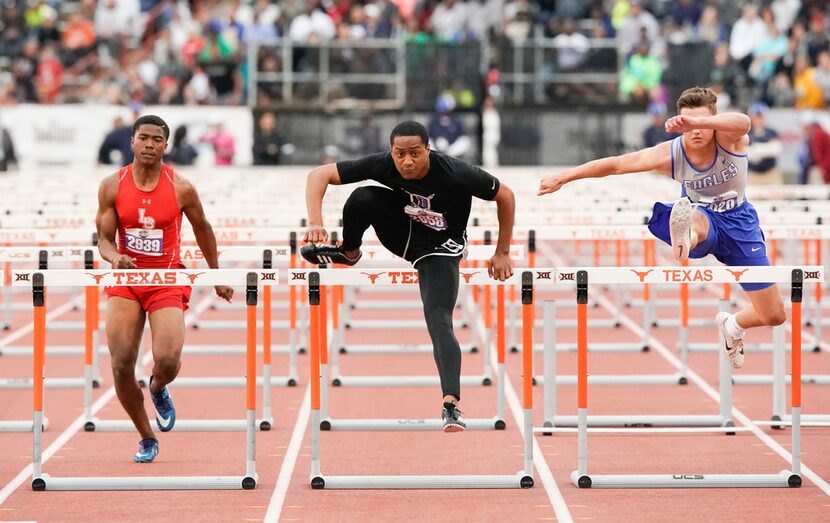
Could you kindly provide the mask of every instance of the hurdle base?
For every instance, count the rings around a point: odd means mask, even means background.
[[[311,478],[311,486],[315,489],[487,489],[532,488],[534,484],[534,478],[521,472],[514,475],[410,475],[388,476],[315,476]]]
[[[321,430],[342,431],[441,431],[443,427],[443,420],[439,419],[337,419],[327,418],[321,422]],[[507,422],[497,417],[491,418],[465,418],[466,430],[504,430]]]
[[[180,388],[238,388],[246,386],[246,377],[179,377],[169,384],[173,389]],[[292,387],[297,385],[297,377],[293,376],[272,376],[270,381],[271,386],[284,387]],[[257,377],[256,381],[257,387],[261,387],[263,383],[262,377]],[[149,377],[145,377],[144,381],[149,383]]]
[[[587,422],[589,427],[730,427],[734,425],[731,420],[725,420],[719,415],[646,415],[631,414],[627,415],[587,415]],[[578,427],[578,416],[564,416],[556,415],[552,421],[552,427]],[[550,423],[551,420],[544,420]]]
[[[432,354],[434,349],[432,344],[348,344],[338,349],[340,353],[353,354],[414,354],[425,353]],[[460,347],[462,353],[472,353],[477,352],[477,346],[470,344],[465,344]]]
[[[31,433],[33,430],[33,420],[9,420],[7,421],[0,421],[0,432],[27,432]],[[44,431],[48,428],[49,422],[47,418],[43,416],[42,425],[42,429]]]
[[[85,384],[85,378],[52,378],[46,377],[43,381],[44,388],[52,389],[57,388],[83,388]],[[7,379],[0,379],[0,389],[32,389],[33,384],[33,380],[29,378],[9,378]],[[93,380],[93,388],[99,388],[101,383],[97,380]]]
[[[337,376],[332,379],[332,385],[342,387],[416,387],[437,386],[441,384],[438,376],[412,376],[402,375],[400,376]],[[492,378],[486,375],[476,376],[466,375],[461,377],[460,382],[462,386],[488,386],[492,384]]]
[[[783,470],[777,474],[687,474],[623,475],[579,475],[578,471],[572,471],[571,476],[572,483],[580,488],[796,488],[801,486],[801,477],[787,470]]]
[[[161,477],[51,477],[45,474],[32,480],[32,489],[36,491],[109,491],[144,490],[243,490],[254,489],[258,481],[258,475],[248,476],[183,476]]]
[[[638,375],[588,375],[588,385],[609,386],[640,385],[679,385],[684,377],[681,373],[676,373],[669,375],[654,375],[650,374]],[[573,375],[557,375],[554,382],[558,385],[577,385],[577,376]],[[534,379],[534,384],[545,384],[544,376],[536,376]]]
[[[773,377],[771,374],[767,375],[761,374],[737,374],[732,377],[733,384],[747,384],[754,385],[773,384]],[[802,375],[802,384],[809,384],[826,385],[830,384],[830,375]],[[792,381],[792,376],[788,374],[785,377],[785,382],[789,385]]]
[[[649,345],[644,341],[618,343],[616,342],[588,342],[588,352],[649,352]],[[556,353],[573,353],[577,352],[577,343],[563,343],[557,342],[555,347]],[[534,352],[540,353],[544,353],[544,344],[538,343],[533,346]],[[516,350],[511,352],[518,352],[518,347]]]
[[[247,428],[247,420],[243,419],[182,419],[176,421],[172,432],[244,432]],[[135,427],[131,420],[101,420],[94,417],[85,422],[84,427],[85,432],[135,432]],[[270,430],[273,419],[256,419],[256,426],[258,430]],[[263,422],[267,422],[268,428],[262,428]]]

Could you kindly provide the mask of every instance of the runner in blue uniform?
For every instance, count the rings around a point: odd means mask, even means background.
[[[538,194],[543,195],[555,192],[567,183],[578,179],[604,177],[609,175],[655,171],[668,175],[681,184],[681,197],[672,204],[655,203],[648,226],[653,235],[670,245],[677,261],[712,255],[727,266],[770,266],[764,238],[755,209],[745,198],[748,168],[746,150],[749,142],[750,118],[740,113],[716,114],[717,94],[706,88],[694,87],[684,91],[677,102],[678,115],[666,121],[666,132],[683,133],[679,137],[633,153],[599,159],[543,178]],[[723,334],[729,359],[733,367],[740,368],[744,363],[743,338],[746,330],[755,327],[781,325],[786,319],[784,304],[776,285],[769,283],[740,283],[752,304],[735,314],[718,313],[715,321]]]

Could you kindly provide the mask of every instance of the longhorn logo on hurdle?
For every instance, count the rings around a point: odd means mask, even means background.
[[[204,274],[205,274],[205,272],[202,272],[198,273],[191,274],[185,273],[183,273],[190,281],[191,284],[195,284],[196,279],[200,276]]]
[[[368,273],[362,272],[359,274],[365,275],[368,277],[373,285],[375,284],[378,277],[384,274],[386,274],[385,272],[377,273]]]
[[[732,270],[730,269],[725,269],[734,276],[736,282],[739,281],[743,274],[749,270],[750,269],[746,269],[739,271]]]
[[[651,269],[647,271],[638,271],[634,269],[630,269],[631,271],[632,272],[636,274],[639,278],[640,282],[644,282],[645,278],[655,269]]]
[[[100,284],[101,280],[106,276],[112,273],[109,272],[101,274],[88,273],[88,272],[84,274],[86,274],[91,276],[94,280],[96,285]]]
[[[481,271],[477,271],[475,272],[469,273],[461,272],[460,275],[464,278],[465,282],[465,283],[469,284],[471,278],[477,274]]]

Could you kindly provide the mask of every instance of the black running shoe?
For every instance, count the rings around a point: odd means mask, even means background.
[[[359,251],[358,255],[354,258],[347,257],[341,246],[320,244],[306,244],[300,248],[300,253],[305,260],[312,264],[318,265],[325,264],[339,264],[351,266],[355,265],[361,259],[362,253]]]
[[[455,403],[445,402],[442,414],[444,424],[443,427],[443,431],[448,433],[465,431],[466,425],[461,416],[462,414]]]

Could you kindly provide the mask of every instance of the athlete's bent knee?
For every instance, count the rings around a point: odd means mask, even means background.
[[[378,189],[383,190],[377,187],[361,187],[355,189],[348,198],[344,206],[343,212],[345,214],[367,208],[371,208],[372,203],[374,200],[374,195]]]
[[[180,366],[180,361],[177,357],[169,356],[161,356],[156,361],[154,365],[154,375],[158,375],[160,377],[164,376],[170,379],[174,378],[177,374]]]
[[[113,360],[112,364],[113,378],[116,383],[121,383],[133,381],[136,381],[135,370],[135,362]]]
[[[781,325],[786,322],[787,317],[786,312],[782,306],[781,306],[763,312],[759,312],[759,315],[766,326],[777,326]]]

